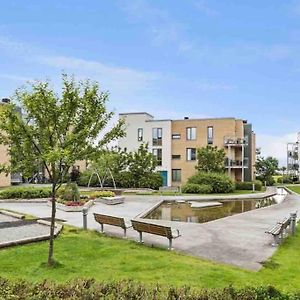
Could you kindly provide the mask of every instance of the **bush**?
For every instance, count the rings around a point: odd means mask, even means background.
[[[277,178],[277,183],[292,183],[294,182],[293,177],[288,175],[283,175],[285,176],[281,176]]]
[[[183,186],[182,187],[182,192],[185,193],[203,194],[208,194],[212,193],[213,190],[211,185],[204,184],[200,184],[188,183]]]
[[[268,186],[273,186],[275,182],[275,178],[274,180],[273,176],[270,176],[266,178],[264,178],[261,176],[257,176],[257,180],[260,180],[263,184],[264,186],[266,180],[267,187]]]
[[[80,200],[80,196],[77,184],[73,182],[70,182],[60,187],[57,192],[57,196],[62,199],[68,201],[78,201]]]
[[[79,176],[77,180],[79,186],[88,186],[88,183],[92,174],[93,173],[89,170],[87,170],[79,174]],[[90,186],[99,186],[100,184],[97,176],[94,174],[91,180]]]
[[[150,300],[154,299],[158,300],[167,299],[187,299],[226,300],[261,300],[265,299],[274,300],[294,300],[299,299],[299,292],[289,294],[281,292],[271,286],[259,287],[246,287],[242,289],[231,287],[220,289],[195,289],[188,287],[166,287],[158,285],[154,286],[149,285],[145,285],[131,281],[109,282],[105,283],[97,282],[93,279],[85,280],[78,279],[78,280],[59,284],[48,281],[44,281],[40,283],[36,283],[20,280],[15,280],[0,278],[0,291],[1,299],[33,299],[37,300],[52,299],[80,300],[84,299],[137,299]]]
[[[142,177],[141,178],[138,183],[138,187],[143,188],[149,188],[157,190],[162,186],[163,182],[163,180],[160,174],[158,173],[150,173]]]
[[[114,197],[115,195],[115,193],[111,191],[96,191],[92,193],[91,193],[89,197],[90,198],[92,199],[104,197]]]
[[[252,190],[253,188],[253,182],[236,182],[235,185],[237,190]],[[255,190],[257,191],[261,191],[262,189],[262,182],[258,180],[257,180],[255,181],[254,182],[255,186]]]
[[[51,190],[48,188],[27,187],[13,187],[1,191],[0,194],[0,198],[3,199],[28,199],[43,198],[47,198],[51,197]]]
[[[215,193],[229,193],[234,191],[235,187],[234,183],[233,182],[230,177],[224,174],[215,173],[211,173],[199,172],[199,173],[193,176],[188,179],[188,183],[200,184],[201,185],[205,184],[206,185],[210,185],[212,188],[212,192]]]

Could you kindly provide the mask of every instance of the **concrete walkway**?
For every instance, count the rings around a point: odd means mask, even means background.
[[[169,225],[180,230],[182,236],[174,240],[173,245],[176,251],[213,260],[218,262],[230,264],[243,268],[253,270],[257,270],[261,267],[261,263],[269,258],[277,248],[271,246],[272,240],[272,236],[265,234],[265,230],[274,225],[280,220],[297,210],[300,211],[300,197],[295,195],[288,195],[286,199],[283,203],[259,209],[201,224],[165,221],[161,220],[151,220],[153,223]],[[175,197],[147,196],[126,196],[125,203],[113,206],[98,203],[89,209],[88,222],[88,228],[93,229],[99,229],[100,226],[93,220],[93,212],[101,213],[123,217],[127,220],[137,217],[164,199],[170,199]],[[38,217],[49,217],[51,208],[44,203],[0,203],[0,208],[7,209],[28,214],[34,215]],[[57,218],[66,220],[68,224],[82,228],[82,214],[77,212],[65,212],[57,210]],[[144,234],[144,240],[145,244],[167,248],[168,242],[166,238],[147,234]],[[104,228],[107,234],[122,237],[122,229],[106,225]],[[138,233],[132,229],[128,229],[128,238],[138,241]],[[256,198],[260,194],[252,194],[252,198]],[[182,199],[187,197],[178,196],[177,199]]]

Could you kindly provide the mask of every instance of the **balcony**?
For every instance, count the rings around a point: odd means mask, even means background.
[[[234,146],[236,147],[240,147],[244,145],[248,145],[248,140],[247,136],[246,138],[228,137],[224,137],[224,145],[228,147]]]
[[[234,160],[226,158],[225,163],[225,168],[248,168],[249,164],[249,160],[248,158],[244,158],[244,161],[240,160]]]

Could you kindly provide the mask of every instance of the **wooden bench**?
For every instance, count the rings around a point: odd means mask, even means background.
[[[272,234],[274,239],[274,243],[271,245],[275,246],[279,244],[282,241],[287,230],[290,227],[291,223],[291,218],[285,218],[274,226],[265,232],[265,233],[270,234]]]
[[[159,187],[159,191],[162,196],[163,192],[174,192],[175,194],[175,195],[180,193],[181,191],[180,192],[180,187],[174,186],[162,186],[164,187]]]
[[[124,218],[117,217],[113,216],[106,215],[95,213],[94,212],[94,217],[96,222],[98,222],[101,226],[101,231],[103,234],[104,230],[104,224],[120,227],[124,230],[124,237],[126,237],[127,229],[133,226],[130,224],[126,224]]]
[[[171,229],[171,227],[160,225],[148,223],[143,222],[135,220],[131,220],[133,227],[133,229],[139,232],[139,242],[143,244],[142,232],[143,234],[143,232],[161,236],[167,237],[169,241],[169,245],[168,249],[172,251],[172,240],[180,236],[179,230],[178,229],[174,230]]]

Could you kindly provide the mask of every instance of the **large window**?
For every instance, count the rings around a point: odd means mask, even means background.
[[[172,181],[175,182],[181,182],[181,169],[172,169]]]
[[[187,161],[195,161],[196,159],[196,148],[187,148],[186,151],[186,157]]]
[[[162,149],[153,149],[152,151],[153,155],[156,159],[157,160],[157,164],[158,166],[162,166]]]
[[[213,128],[214,127],[211,126],[207,127],[207,143],[210,144],[208,145],[213,144]]]
[[[186,129],[186,139],[189,140],[196,140],[196,128],[194,127],[189,127],[187,128]]]
[[[153,146],[161,146],[162,144],[162,128],[153,128],[152,130],[152,134]]]
[[[138,128],[138,141],[143,141],[143,128]]]

